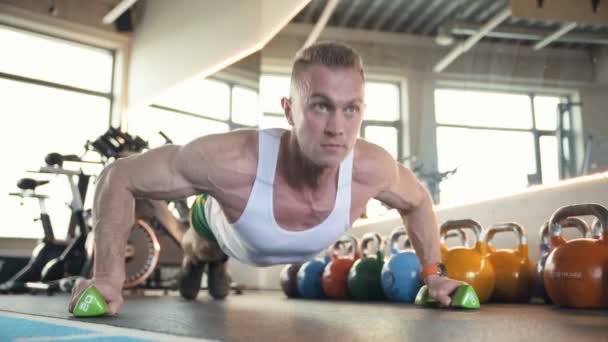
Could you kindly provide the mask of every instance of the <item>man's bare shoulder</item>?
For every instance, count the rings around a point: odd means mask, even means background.
[[[396,173],[397,167],[397,163],[390,153],[380,146],[360,138],[355,145],[355,151],[353,167],[353,177],[356,182],[372,186],[381,186],[392,180]]]
[[[214,161],[229,160],[235,161],[244,159],[256,159],[257,155],[258,139],[258,130],[254,129],[242,129],[229,132],[205,135],[196,139],[183,147],[190,150],[199,151],[205,155],[205,159]]]

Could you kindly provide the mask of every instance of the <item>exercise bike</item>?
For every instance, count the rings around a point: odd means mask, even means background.
[[[17,185],[21,192],[9,193],[9,195],[21,198],[21,205],[25,199],[30,198],[37,199],[40,207],[40,215],[38,219],[41,223],[44,232],[44,236],[34,249],[31,257],[27,265],[5,282],[0,285],[0,293],[23,293],[29,291],[25,283],[40,281],[42,270],[48,262],[60,256],[68,244],[64,241],[60,241],[55,239],[50,217],[47,211],[45,202],[48,198],[48,196],[36,193],[37,188],[48,183],[48,180],[37,180],[30,178],[23,178],[18,181]]]

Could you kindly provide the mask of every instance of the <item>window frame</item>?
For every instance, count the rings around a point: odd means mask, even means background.
[[[441,89],[463,91],[470,91],[500,93],[521,95],[525,95],[529,98],[529,102],[531,107],[530,114],[532,118],[532,128],[527,129],[464,125],[439,123],[434,115],[434,125],[435,135],[439,127],[463,128],[468,129],[498,131],[524,132],[533,134],[534,144],[534,153],[536,169],[536,173],[529,175],[529,180],[536,184],[542,184],[542,161],[540,143],[541,137],[548,136],[556,137],[558,141],[558,153],[557,158],[561,158],[560,146],[562,143],[560,137],[560,124],[558,121],[555,130],[538,129],[536,123],[536,113],[534,99],[537,96],[545,96],[556,97],[560,99],[560,103],[569,102],[573,102],[573,92],[565,90],[555,90],[539,88],[519,89],[515,89],[511,87],[498,87],[480,85],[463,87],[449,83],[444,83],[438,82],[434,88],[433,93],[433,107],[436,108],[435,103],[435,92]],[[574,120],[571,114],[567,117],[569,130],[561,129],[561,136],[567,138],[570,155],[570,160],[576,160],[576,155],[573,124]],[[563,179],[564,165],[560,162],[558,166],[559,179]],[[438,149],[436,153],[438,160],[440,151]],[[438,197],[439,203],[441,196],[439,192]]]

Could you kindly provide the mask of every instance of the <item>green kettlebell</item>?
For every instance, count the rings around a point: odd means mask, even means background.
[[[89,286],[80,296],[74,308],[73,312],[74,316],[79,317],[87,317],[102,316],[108,313],[109,309],[107,303],[98,291],[94,286]]]
[[[376,233],[371,232],[363,235],[360,244],[360,250],[363,256],[354,263],[349,272],[348,277],[348,288],[352,298],[358,301],[366,301],[381,300],[385,299],[384,293],[382,289],[380,274],[384,263],[383,256],[381,251],[382,241],[381,237]]]

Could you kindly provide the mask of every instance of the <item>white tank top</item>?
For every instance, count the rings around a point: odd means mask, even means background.
[[[209,227],[214,234],[220,246],[226,254],[244,263],[262,266],[277,264],[300,263],[311,259],[326,249],[341,237],[350,226],[351,188],[353,153],[352,150],[339,166],[338,185],[334,208],[326,219],[318,225],[302,231],[288,231],[280,227],[275,219],[273,211],[273,187],[280,143],[280,137],[284,130],[280,129],[259,130],[259,151],[256,178],[245,208],[237,222],[230,224],[217,201],[211,196],[205,204],[205,213],[209,223]]]

